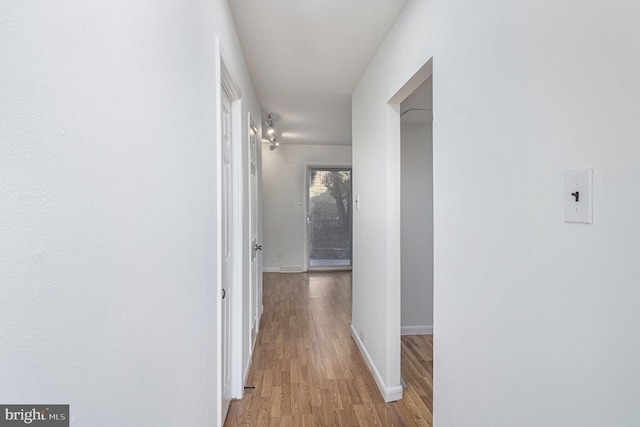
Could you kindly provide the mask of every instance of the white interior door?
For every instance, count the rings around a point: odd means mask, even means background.
[[[221,154],[222,204],[221,208],[222,216],[221,220],[222,234],[222,326],[222,420],[225,420],[231,399],[231,353],[232,347],[231,336],[232,328],[231,303],[233,296],[233,253],[232,249],[233,211],[233,206],[232,133],[231,100],[223,88],[221,107]]]
[[[249,135],[250,173],[250,223],[251,249],[250,284],[249,288],[250,296],[250,300],[249,315],[251,328],[250,339],[251,350],[253,349],[258,331],[259,327],[260,287],[260,280],[258,263],[259,257],[258,251],[262,250],[262,245],[258,243],[258,179],[257,148],[258,144],[257,129],[251,125]]]

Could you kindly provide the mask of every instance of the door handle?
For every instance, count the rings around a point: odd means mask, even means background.
[[[263,248],[263,246],[261,245],[255,244],[254,249],[255,251],[262,250]]]
[[[226,291],[223,287],[222,292],[222,299],[225,299],[226,295]]]

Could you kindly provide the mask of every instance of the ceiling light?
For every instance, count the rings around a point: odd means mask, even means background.
[[[267,126],[266,128],[266,132],[270,135],[274,135],[275,133],[275,129],[273,128],[271,115],[269,112],[266,122]]]
[[[279,147],[279,143],[276,139],[275,136],[272,136],[270,139],[271,145],[270,143],[269,149],[272,151]]]

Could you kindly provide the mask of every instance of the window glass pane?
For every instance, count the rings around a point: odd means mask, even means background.
[[[309,267],[351,266],[352,253],[351,169],[311,169],[309,184]]]

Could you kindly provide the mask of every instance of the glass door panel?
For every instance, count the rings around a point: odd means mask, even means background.
[[[310,168],[308,195],[309,205],[307,220],[308,228],[309,268],[348,267],[352,265],[352,215],[351,168]]]

